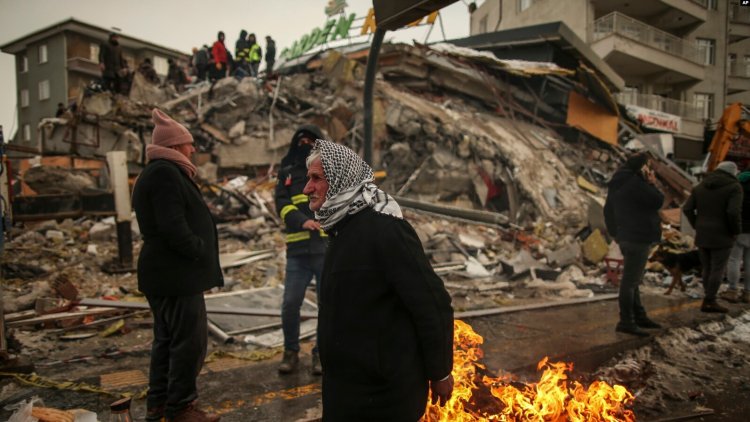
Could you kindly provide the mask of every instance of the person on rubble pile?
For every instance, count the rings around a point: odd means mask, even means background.
[[[265,52],[266,69],[265,67],[266,77],[267,77],[273,74],[273,70],[275,62],[276,54],[276,49],[275,42],[271,36],[266,36],[266,54]]]
[[[168,73],[165,82],[174,86],[177,92],[182,92],[184,89],[184,85],[190,82],[189,81],[185,72],[182,67],[175,60],[170,58],[168,61]]]
[[[731,303],[739,302],[750,303],[750,170],[746,169],[738,175],[738,179],[742,187],[743,195],[741,217],[741,233],[737,235],[736,240],[729,257],[727,268],[727,278],[729,282],[729,288],[722,297]],[[744,266],[744,289],[741,294],[738,287],[740,277],[740,272]]]
[[[161,82],[151,62],[150,58],[145,58],[139,66],[137,70],[147,81],[153,84],[158,84]]]
[[[699,248],[702,267],[702,278],[704,289],[704,299],[700,311],[725,313],[729,310],[717,303],[717,293],[724,276],[731,251],[737,237],[742,231],[742,212],[743,190],[736,176],[738,171],[735,162],[725,161],[719,164],[714,171],[708,174],[698,185],[693,188],[691,194],[682,209],[689,222],[696,232],[695,243]]]
[[[99,55],[98,54],[99,67],[102,73],[102,85],[105,90],[115,93],[122,93],[123,81],[127,76],[128,72],[128,68],[127,63],[123,56],[121,47],[119,44],[119,36],[115,33],[110,33],[107,42],[100,44]]]
[[[200,49],[193,47],[193,55],[191,59],[191,65],[193,70],[193,74],[197,77],[197,81],[202,81],[206,80],[206,74],[208,70],[209,64],[210,54],[208,45],[203,45]]]
[[[318,126],[304,125],[297,129],[292,138],[288,153],[282,160],[275,192],[276,209],[285,225],[287,252],[286,270],[284,284],[284,293],[282,307],[282,327],[284,335],[284,353],[282,361],[278,368],[279,373],[288,374],[297,371],[299,359],[300,311],[307,288],[314,275],[316,282],[316,293],[320,292],[324,258],[326,247],[326,236],[309,207],[309,198],[302,192],[307,181],[305,159],[309,154],[316,139],[324,138]],[[317,343],[313,349],[311,370],[314,375],[322,375]]]
[[[247,57],[249,45],[247,38],[248,34],[246,30],[241,30],[238,38],[235,44],[235,51],[234,58],[236,62],[236,66],[241,69],[247,74],[250,75],[251,74],[247,60]]]
[[[164,417],[173,422],[194,422],[219,421],[219,416],[207,414],[196,407],[197,381],[207,350],[207,316],[203,292],[212,288],[223,286],[223,276],[219,264],[217,232],[214,221],[195,182],[196,168],[189,158],[195,151],[190,132],[161,111],[154,109],[152,143],[146,146],[147,164],[136,181],[133,191],[133,205],[144,242],[138,261],[138,288],[147,298],[154,319],[148,391],[146,401],[148,421],[159,421]]]
[[[259,44],[257,43],[255,33],[248,34],[247,46],[247,54],[246,58],[250,71],[250,75],[254,77],[258,77],[259,68],[262,57],[262,50]]]
[[[604,208],[605,222],[608,233],[617,241],[623,256],[623,270],[620,282],[618,300],[620,317],[615,329],[616,331],[645,337],[650,335],[643,328],[658,329],[662,326],[649,318],[641,301],[639,286],[642,280],[652,245],[661,240],[661,220],[658,212],[663,205],[664,196],[655,186],[655,175],[651,168],[648,155],[643,152],[633,154],[627,158],[623,166],[617,170],[608,184],[608,193]]]
[[[211,66],[211,71],[210,78],[215,81],[223,78],[227,75],[228,67],[228,59],[226,47],[224,46],[225,35],[222,31],[218,31],[217,39],[212,46],[212,52],[213,66]]]
[[[430,389],[432,401],[443,404],[450,398],[453,388],[453,311],[449,294],[429,263],[415,230],[403,217],[399,206],[393,198],[373,185],[373,170],[352,149],[324,140],[317,140],[311,154],[306,161],[309,180],[304,189],[317,220],[330,237],[325,261],[319,307],[318,336],[320,355],[323,369],[322,396],[324,421],[418,421],[425,410]]]

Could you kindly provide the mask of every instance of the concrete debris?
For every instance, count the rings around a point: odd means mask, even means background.
[[[31,168],[23,174],[23,182],[29,186],[33,191],[39,194],[79,193],[83,192],[82,191],[95,188],[97,184],[93,177],[85,172],[46,166],[39,166]]]
[[[609,247],[604,237],[598,229],[595,229],[584,241],[581,248],[583,256],[589,263],[596,264],[602,261],[609,251]]]

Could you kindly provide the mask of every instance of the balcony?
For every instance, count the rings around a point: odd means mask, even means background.
[[[639,21],[618,12],[613,12],[594,21],[590,31],[591,48],[626,79],[633,78],[648,78],[652,83],[669,84],[699,81],[705,79],[705,50],[694,42],[680,38]]]
[[[729,4],[729,43],[734,43],[750,38],[750,8],[746,7],[741,7],[736,1]]]
[[[623,2],[622,0],[596,0],[596,18],[603,16],[612,12],[626,12],[628,16],[650,25],[671,33],[684,33],[689,32],[708,20],[707,0],[660,0],[638,1]]]
[[[694,120],[701,120],[703,114],[702,109],[691,103],[684,102],[656,95],[631,92],[621,92],[616,94],[616,98],[617,102],[623,105],[633,105],[670,114],[679,116],[683,118]]]
[[[74,71],[82,73],[91,76],[97,77],[101,77],[101,72],[98,63],[92,61],[86,58],[78,57],[74,57],[67,60],[67,67],[69,71]]]
[[[727,94],[729,95],[736,94],[741,92],[750,91],[750,63],[744,63],[730,62],[727,81]]]

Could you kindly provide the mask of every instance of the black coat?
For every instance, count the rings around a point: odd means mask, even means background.
[[[331,239],[325,261],[319,311],[318,339],[320,356],[323,367],[323,421],[417,421],[424,411],[427,402],[428,380],[440,380],[450,374],[453,362],[453,312],[450,298],[441,279],[433,272],[414,229],[405,221],[367,209],[342,220],[329,231]]]
[[[127,67],[127,63],[124,58],[120,44],[113,44],[110,42],[105,42],[100,45],[99,55],[98,59],[100,64],[104,64],[103,77],[114,78],[119,70]]]
[[[743,195],[742,188],[739,182],[733,175],[721,170],[715,170],[707,176],[701,183],[694,187],[690,196],[683,206],[683,211],[690,223],[696,230],[695,243],[698,247],[716,249],[729,248],[733,246],[735,236],[741,233],[742,227],[741,219]]]
[[[658,212],[663,204],[664,196],[656,187],[646,181],[642,175],[624,166],[615,173],[608,185],[608,193],[604,208],[605,222],[608,233],[619,242],[629,242],[645,244],[657,243],[661,238],[661,220]]]
[[[742,233],[750,233],[750,179],[742,181],[742,175],[740,175],[740,183],[742,187],[743,192],[742,209],[742,215],[741,219]]]
[[[223,286],[223,278],[219,263],[217,230],[212,217],[196,185],[173,162],[166,160],[154,160],[149,163],[140,174],[133,190],[133,205],[144,243],[138,259],[138,287],[144,294],[154,296],[172,296],[193,295],[218,286]]]

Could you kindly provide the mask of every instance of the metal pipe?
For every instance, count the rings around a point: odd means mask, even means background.
[[[367,61],[364,89],[364,161],[373,166],[372,155],[373,127],[373,101],[375,77],[379,53],[386,30],[379,27],[377,27],[373,37]]]

